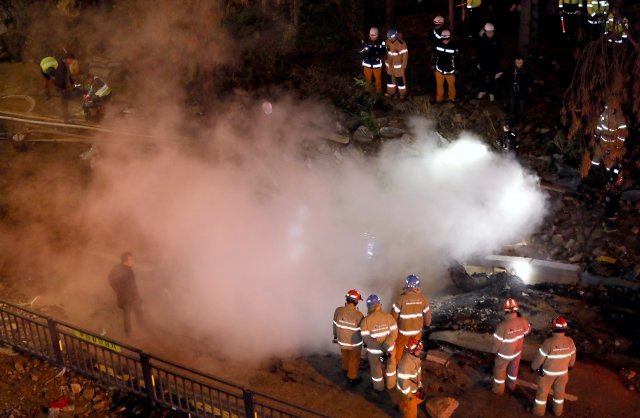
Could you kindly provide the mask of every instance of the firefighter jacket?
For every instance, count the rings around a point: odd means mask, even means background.
[[[583,7],[583,0],[558,0],[558,4],[559,10],[561,14],[577,14]]]
[[[57,69],[58,65],[58,63],[56,59],[52,57],[46,57],[41,60],[40,65],[41,70],[43,74],[48,74],[47,72],[51,67],[55,70]]]
[[[344,307],[339,307],[335,310],[333,320],[333,336],[338,342],[341,349],[349,350],[363,346],[362,345],[362,338],[360,334],[360,323],[364,315],[360,312],[354,304],[350,303],[345,303]]]
[[[606,35],[611,33],[607,39],[609,42],[622,43],[628,38],[628,30],[629,26],[628,19],[622,16],[616,16],[612,13],[609,13],[607,20],[605,24],[604,34]]]
[[[576,356],[576,349],[573,339],[564,335],[564,333],[554,333],[551,337],[546,339],[543,344],[539,349],[530,366],[535,370],[541,367],[545,376],[560,376],[566,374],[569,368],[575,364]]]
[[[386,45],[387,49],[386,62],[385,61],[387,74],[397,77],[403,77],[408,63],[408,48],[406,43],[401,40],[397,39],[394,41],[387,41]]]
[[[431,323],[431,314],[429,300],[416,288],[407,289],[398,297],[393,305],[393,318],[398,321],[399,331],[402,335],[412,336],[420,334],[423,326],[429,326]]]
[[[600,117],[598,125],[596,129],[597,134],[599,134],[601,141],[612,143],[618,141],[625,142],[628,132],[625,117],[620,109],[615,110],[605,105],[604,110]]]
[[[466,3],[466,8],[469,9],[473,9],[482,5],[482,0],[467,0]]]
[[[588,15],[587,19],[588,23],[593,24],[600,24],[604,23],[608,15],[609,11],[609,2],[605,0],[587,0],[587,11]]]
[[[518,317],[516,313],[507,313],[505,318],[498,326],[493,336],[494,338],[492,352],[505,359],[510,360],[519,356],[522,351],[524,336],[530,333],[531,327],[528,321],[522,317]]]
[[[383,62],[386,52],[386,46],[385,42],[379,39],[374,40],[373,42],[370,38],[363,46],[360,51],[363,57],[362,66],[370,68],[382,68]]]
[[[54,76],[55,80],[54,83],[57,88],[64,90],[72,88],[74,84],[69,67],[63,58],[59,63]]]
[[[477,59],[480,70],[487,74],[494,74],[499,72],[499,68],[502,57],[502,46],[496,36],[490,38],[485,33],[479,38],[477,46]]]
[[[444,25],[439,28],[434,27],[431,33],[430,34],[430,42],[432,45],[436,45],[440,42],[442,38],[441,33],[442,35],[442,31],[446,29]]]
[[[444,42],[440,41],[434,50],[432,56],[432,65],[435,69],[437,71],[443,74],[453,74],[457,68],[459,51],[456,45],[450,41],[446,45]]]
[[[362,338],[367,346],[368,353],[378,355],[384,352],[391,352],[394,350],[398,332],[398,327],[396,322],[392,315],[383,311],[380,305],[375,305],[369,312],[367,316],[363,318],[360,325]]]
[[[508,130],[510,131],[505,132],[503,136],[498,140],[498,144],[506,151],[511,151],[517,153],[519,148],[519,143],[517,138],[518,132],[514,127]]]
[[[403,395],[407,395],[410,393],[416,393],[421,384],[421,361],[420,357],[413,355],[406,350],[398,365],[397,372],[397,389],[401,391]]]

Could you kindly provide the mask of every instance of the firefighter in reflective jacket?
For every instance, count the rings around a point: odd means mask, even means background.
[[[587,21],[589,25],[589,35],[592,40],[599,38],[602,33],[603,27],[607,19],[609,12],[609,2],[605,0],[587,0]]]
[[[421,374],[421,354],[423,347],[422,342],[418,339],[414,338],[410,338],[405,348],[404,353],[398,367],[397,387],[404,396],[400,404],[399,408],[402,413],[404,418],[417,418],[418,410],[418,405],[424,401],[424,392],[422,387]]]
[[[558,0],[558,4],[561,23],[561,29],[563,34],[570,39],[575,39],[578,37],[578,33],[580,26],[580,16],[583,6],[583,0]]]
[[[398,38],[398,33],[396,29],[390,29],[387,33],[387,40],[386,42],[387,52],[385,65],[387,74],[389,78],[387,85],[387,89],[385,96],[392,97],[396,92],[397,88],[400,99],[405,99],[407,91],[405,71],[408,63],[408,48],[406,43],[402,40]]]
[[[374,389],[378,391],[383,391],[385,387],[385,375],[386,377],[386,388],[391,390],[396,384],[396,360],[394,355],[395,342],[397,338],[398,330],[397,324],[392,315],[383,311],[381,307],[381,303],[380,298],[374,294],[367,298],[368,315],[362,320],[360,325],[362,337],[367,348],[367,354],[370,366],[371,376]]]
[[[564,317],[555,317],[551,323],[553,334],[550,338],[547,338],[539,349],[531,365],[532,369],[538,372],[538,386],[532,411],[536,416],[543,416],[545,412],[548,394],[551,388],[553,389],[553,413],[557,416],[561,415],[563,411],[565,388],[568,381],[568,372],[574,366],[576,358],[576,349],[573,339],[564,335],[569,325]]]
[[[54,77],[58,64],[57,60],[53,57],[49,56],[42,59],[40,63],[41,72],[45,80],[45,94],[48,99],[50,96],[50,87],[54,82]]]
[[[371,27],[369,34],[369,39],[366,43],[365,42],[360,50],[360,53],[363,57],[362,66],[365,79],[367,84],[367,88],[370,89],[372,80],[373,78],[375,81],[375,90],[377,94],[382,94],[382,67],[386,52],[386,43],[378,38],[379,33],[377,28]]]
[[[432,68],[434,72],[436,80],[436,102],[441,103],[444,99],[444,86],[445,80],[447,85],[449,101],[454,102],[456,97],[455,78],[455,73],[457,72],[458,50],[456,46],[450,42],[450,38],[451,34],[449,30],[443,30],[441,36],[441,40],[437,45],[432,56]]]
[[[504,303],[505,318],[498,326],[493,336],[494,340],[492,352],[496,354],[494,366],[493,381],[493,392],[499,395],[504,394],[505,386],[505,381],[508,380],[507,387],[513,391],[516,387],[516,383],[523,345],[524,336],[530,333],[531,327],[528,321],[519,314],[519,307],[516,300],[509,298]]]
[[[348,384],[353,385],[357,384],[362,380],[358,375],[362,345],[362,338],[360,334],[360,325],[363,315],[357,308],[357,304],[362,299],[360,293],[355,290],[349,290],[346,295],[346,301],[344,307],[339,307],[335,310],[333,320],[333,342],[340,346],[342,357],[342,368],[346,375]]]
[[[623,43],[627,40],[628,36],[629,23],[627,18],[623,16],[618,12],[614,11],[609,13],[604,28],[604,33],[606,36],[608,42],[619,43]]]
[[[592,148],[591,155],[588,151],[584,152],[581,169],[581,177],[586,178],[591,168],[603,164],[607,168],[611,168],[614,164],[622,159],[626,153],[625,141],[628,134],[628,129],[626,119],[621,109],[617,99],[613,98],[604,108],[604,111],[600,116],[592,144]]]
[[[406,278],[402,293],[398,297],[393,305],[393,317],[397,321],[399,330],[398,337],[396,341],[396,363],[401,360],[404,348],[411,337],[421,340],[423,328],[429,327],[431,323],[431,314],[429,301],[420,291],[420,280],[417,275],[411,274]]]

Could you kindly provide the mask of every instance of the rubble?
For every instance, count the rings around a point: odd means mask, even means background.
[[[459,406],[459,402],[455,399],[450,397],[439,397],[433,399],[427,400],[425,406],[426,410],[430,417],[435,418],[449,418]]]

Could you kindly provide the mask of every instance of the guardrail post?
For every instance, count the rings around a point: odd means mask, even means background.
[[[245,412],[247,418],[253,418],[255,417],[253,393],[249,390],[245,389],[243,389],[243,393]]]
[[[141,351],[140,356],[142,369],[145,386],[147,397],[151,405],[155,405],[155,396],[156,398],[155,389],[153,383],[151,368],[150,363],[150,356],[142,352]]]
[[[60,341],[60,337],[57,330],[57,323],[53,319],[47,318],[48,329],[51,337],[51,340],[54,357],[55,362],[58,367],[63,367],[64,363],[62,355],[61,345]]]

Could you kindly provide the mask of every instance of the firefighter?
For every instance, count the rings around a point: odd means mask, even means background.
[[[621,163],[617,162],[611,167],[605,167],[607,178],[607,183],[605,187],[605,202],[604,215],[605,219],[604,224],[604,228],[605,232],[613,232],[617,231],[617,220],[620,208],[620,197],[622,189],[622,184],[624,179]]]
[[[420,291],[420,280],[417,275],[411,274],[405,280],[403,291],[398,297],[393,305],[393,318],[398,324],[398,334],[396,342],[396,352],[395,359],[397,363],[401,360],[404,348],[411,337],[421,340],[423,329],[431,326],[431,314],[429,301]]]
[[[396,359],[394,355],[395,342],[398,334],[398,326],[392,315],[383,311],[380,298],[377,295],[373,294],[367,298],[368,315],[362,319],[360,327],[361,329],[361,335],[366,346],[373,386],[376,391],[383,391],[385,387],[385,375],[386,377],[386,389],[392,389],[396,384]]]
[[[387,38],[386,45],[387,51],[385,64],[386,66],[386,72],[389,78],[386,91],[385,96],[390,97],[394,96],[397,88],[400,99],[405,99],[407,91],[406,81],[406,77],[405,73],[408,61],[408,48],[406,43],[398,37],[398,31],[395,29],[390,29],[387,33]]]
[[[417,418],[418,410],[418,405],[424,401],[424,392],[421,377],[421,357],[423,345],[419,339],[411,337],[408,341],[405,347],[404,353],[398,365],[397,387],[404,396],[399,406],[404,418]]]
[[[434,71],[436,82],[436,102],[441,103],[444,99],[444,84],[446,80],[448,94],[448,101],[455,102],[456,97],[455,76],[458,71],[457,68],[459,51],[455,44],[451,42],[451,31],[444,29],[441,35],[441,41],[436,47],[432,57],[432,70]]]
[[[615,98],[611,98],[605,106],[598,123],[591,145],[591,155],[588,151],[584,152],[581,169],[581,175],[583,179],[587,179],[591,168],[601,166],[605,168],[610,169],[623,158],[626,153],[625,141],[628,134],[628,129],[625,115],[620,107],[619,101]]]
[[[587,22],[589,26],[589,35],[591,40],[597,39],[601,36],[605,22],[606,22],[609,12],[609,2],[605,0],[587,0]]]
[[[537,417],[545,414],[548,392],[553,388],[553,413],[559,417],[563,411],[565,388],[569,379],[568,374],[575,363],[576,357],[576,348],[573,339],[565,335],[569,325],[565,318],[558,316],[552,320],[551,325],[553,335],[545,340],[539,349],[531,365],[532,369],[538,373],[537,391],[532,411]]]
[[[485,16],[484,15],[484,7],[481,0],[466,0],[466,13],[468,22],[467,27],[468,33],[468,37],[471,38],[479,31]]]
[[[477,98],[482,99],[488,92],[491,103],[495,100],[495,80],[503,74],[499,71],[502,54],[502,48],[501,44],[495,35],[495,29],[493,23],[486,23],[483,28],[483,32],[478,41],[477,50],[477,67],[479,71],[480,79],[480,91]]]
[[[578,33],[580,29],[580,17],[583,6],[583,0],[558,0],[558,3],[560,18],[561,29],[564,36],[569,40],[574,40],[578,39]]]
[[[608,42],[616,43],[620,44],[625,42],[628,38],[628,34],[629,26],[628,19],[620,14],[617,10],[613,10],[613,11],[609,13],[606,21],[604,27],[604,34]]]
[[[67,55],[63,59],[59,60],[58,65],[53,76],[55,85],[61,98],[61,106],[63,119],[65,123],[69,123],[68,104],[72,92],[75,87],[75,83],[72,77],[71,71],[69,66],[74,60],[72,56]]]
[[[385,42],[378,38],[379,32],[376,27],[372,27],[369,32],[369,39],[365,44],[363,41],[363,46],[360,51],[360,53],[363,57],[362,66],[365,79],[367,84],[367,88],[371,89],[372,78],[375,83],[375,90],[376,94],[382,94],[382,67],[386,52],[386,47]]]
[[[498,326],[493,336],[494,338],[492,352],[496,354],[494,365],[493,379],[494,381],[492,391],[496,394],[500,395],[504,394],[505,388],[505,381],[507,381],[506,385],[511,391],[515,390],[518,373],[519,365],[521,358],[524,336],[530,333],[531,327],[528,321],[520,315],[518,302],[514,299],[510,298],[505,300],[503,306],[505,314],[505,318]]]
[[[123,312],[124,332],[129,335],[131,331],[131,319],[132,311],[135,315],[139,326],[144,326],[144,316],[141,307],[141,299],[133,270],[134,262],[133,254],[129,252],[123,252],[120,257],[120,263],[115,265],[110,272],[108,278],[109,283],[116,295],[117,301],[117,305]]]
[[[82,106],[86,121],[94,120],[97,122],[102,119],[104,112],[104,107],[111,97],[111,89],[107,83],[104,80],[97,76],[88,75],[87,80],[88,89],[83,98]]]
[[[343,307],[339,307],[335,310],[333,320],[333,342],[340,346],[342,358],[342,368],[345,373],[348,385],[355,386],[363,380],[358,375],[362,346],[363,342],[360,333],[360,325],[363,315],[357,308],[357,304],[362,298],[359,292],[353,289],[346,292],[346,301]]]
[[[41,73],[45,80],[45,86],[44,84],[46,98],[50,98],[50,85],[54,85],[54,76],[56,71],[58,67],[58,61],[53,57],[48,56],[42,59],[40,63]]]
[[[440,16],[436,16],[433,21],[433,29],[429,37],[430,44],[433,48],[440,42],[441,38],[442,31],[446,29],[444,17]]]

